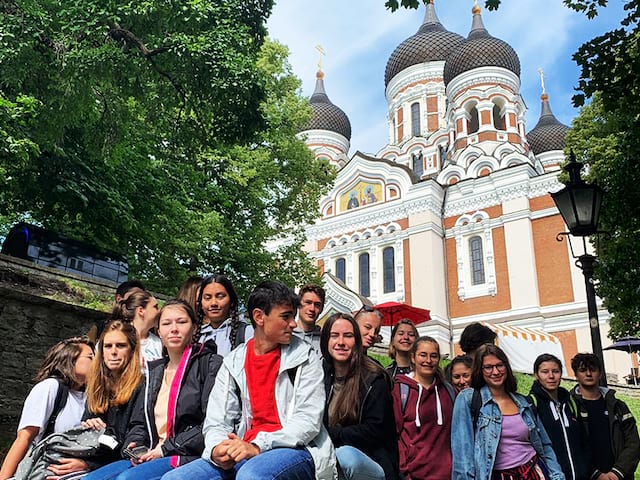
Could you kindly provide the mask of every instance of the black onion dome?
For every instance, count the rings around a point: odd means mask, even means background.
[[[332,131],[340,134],[351,141],[351,124],[345,112],[331,102],[325,92],[323,80],[324,74],[320,70],[316,76],[316,85],[315,90],[310,99],[310,103],[313,110],[313,116],[308,126],[302,129],[303,131],[310,130],[323,130]]]
[[[485,28],[480,13],[480,7],[476,5],[473,9],[473,21],[471,30],[466,40],[448,56],[444,69],[444,81],[446,85],[457,76],[463,73],[480,67],[491,66],[501,67],[511,71],[520,77],[520,61],[512,47],[502,40],[492,37]]]
[[[385,87],[401,71],[411,66],[430,61],[445,61],[450,53],[464,41],[464,37],[460,35],[446,30],[437,17],[433,3],[428,3],[423,22],[417,33],[402,42],[391,55],[387,63],[385,73]]]
[[[541,98],[542,102],[541,115],[537,124],[526,136],[530,147],[535,155],[550,151],[559,150],[563,150],[566,145],[565,136],[570,127],[563,124],[556,119],[551,110],[547,95],[543,94]]]

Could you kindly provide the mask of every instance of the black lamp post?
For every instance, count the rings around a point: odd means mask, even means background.
[[[606,376],[599,325],[593,275],[597,259],[594,255],[587,253],[586,237],[598,233],[597,227],[603,196],[603,191],[599,186],[586,184],[580,175],[583,164],[577,162],[573,151],[571,151],[569,162],[562,168],[569,173],[570,180],[568,184],[561,190],[551,195],[569,230],[558,234],[558,241],[562,241],[562,237],[570,235],[582,238],[584,254],[577,256],[573,253],[570,237],[569,241],[572,257],[576,259],[575,263],[582,271],[585,277],[586,295],[592,346],[593,353],[600,359],[603,367],[600,383],[606,387]]]

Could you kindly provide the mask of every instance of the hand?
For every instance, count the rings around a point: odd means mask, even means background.
[[[211,460],[217,465],[224,470],[229,470],[234,467],[236,462],[229,456],[227,452],[229,447],[233,443],[227,439],[218,444],[212,451],[211,456]]]
[[[73,458],[62,458],[58,460],[58,463],[49,465],[50,466],[46,469],[55,475],[48,476],[46,480],[52,480],[57,478],[57,476],[61,476],[76,472],[85,470],[89,470],[88,464],[84,460]]]
[[[228,436],[231,443],[227,449],[227,455],[233,459],[237,463],[243,460],[251,458],[259,454],[260,452],[259,448],[254,444],[247,442],[243,440],[233,433],[229,433]]]
[[[161,448],[163,444],[159,443],[154,449],[148,451],[144,454],[139,457],[139,459],[138,463],[141,463],[156,459],[161,458],[164,456]]]
[[[91,418],[86,420],[81,423],[82,427],[94,430],[100,430],[106,428],[106,424],[101,418],[95,417],[97,418]]]
[[[619,480],[618,476],[614,473],[612,472],[608,472],[606,473],[600,473],[598,477],[597,476],[597,480]]]

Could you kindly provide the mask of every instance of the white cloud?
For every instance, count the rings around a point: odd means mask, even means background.
[[[390,54],[402,41],[415,33],[422,21],[424,10],[399,10],[393,13],[384,9],[384,0],[324,0],[318,3],[307,0],[279,0],[268,23],[270,36],[289,46],[291,52],[290,61],[296,75],[302,79],[304,95],[311,95],[314,88],[318,57],[315,46],[321,44],[326,52],[323,65],[327,93],[333,102],[346,112],[352,123],[351,155],[357,150],[375,154],[389,139],[386,118],[386,100],[384,96],[384,70]],[[521,62],[521,93],[528,107],[527,128],[532,129],[539,117],[541,92],[537,68],[545,69],[545,81],[554,113],[562,123],[569,124],[577,112],[571,105],[571,97],[580,72],[570,57],[580,44],[598,34],[615,27],[622,16],[620,4],[605,9],[595,21],[589,21],[582,15],[568,10],[560,0],[504,0],[498,11],[490,12],[483,10],[483,20],[490,34],[507,42],[516,50]],[[471,26],[471,1],[439,1],[436,5],[439,18],[447,29],[466,36]]]

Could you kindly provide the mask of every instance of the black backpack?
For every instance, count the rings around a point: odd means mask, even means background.
[[[53,410],[50,416],[41,438],[45,438],[55,431],[55,423],[59,415],[66,405],[69,393],[69,388],[61,379],[57,378],[56,379],[58,383],[58,388],[54,404]]]

